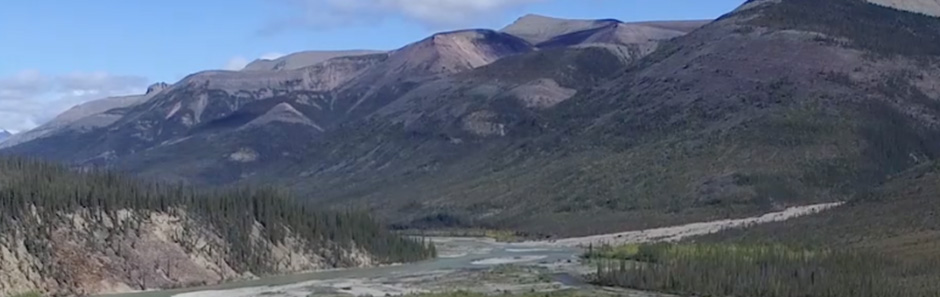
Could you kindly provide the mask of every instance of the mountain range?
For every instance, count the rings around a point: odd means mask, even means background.
[[[502,30],[473,29],[439,33],[392,51],[305,52],[253,63],[241,71],[204,71],[129,99],[105,99],[4,143],[3,153],[32,155],[82,166],[109,166],[144,176],[203,185],[270,183],[288,186],[306,200],[322,206],[367,208],[401,229],[424,226],[508,228],[541,235],[566,235],[614,231],[762,212],[798,204],[845,200],[910,169],[933,161],[940,150],[938,67],[940,21],[931,2],[839,0],[753,0],[714,21],[624,23],[616,20],[566,20],[528,14]]]

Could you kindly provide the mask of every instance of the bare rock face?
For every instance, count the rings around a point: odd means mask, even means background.
[[[322,131],[322,128],[320,128],[302,113],[295,108],[291,104],[284,102],[286,103],[280,103],[264,114],[258,117],[247,124],[246,127],[263,126],[274,122],[278,122],[296,124],[314,127]]]
[[[523,40],[511,35],[490,30],[466,30],[436,34],[426,39],[407,46],[391,54],[388,63],[388,67],[397,73],[406,74],[414,73],[419,74],[449,74],[463,71],[486,65],[505,57],[531,51],[533,48]]]
[[[479,136],[505,136],[507,132],[506,129],[506,125],[498,122],[494,113],[489,111],[477,111],[479,112],[474,112],[464,117],[463,122],[463,129]]]
[[[601,27],[608,24],[618,22],[614,20],[577,20],[561,19],[538,15],[530,14],[520,18],[500,31],[517,36],[533,44],[538,44],[559,36],[575,32]]]
[[[566,88],[559,85],[555,80],[549,79],[539,79],[517,87],[508,92],[510,95],[514,96],[523,102],[526,107],[535,108],[548,108],[553,106],[574,96],[577,92],[577,90]]]
[[[169,88],[170,85],[164,82],[158,82],[160,83],[156,83],[149,86],[145,94],[149,94],[148,95],[156,93],[168,88]]]

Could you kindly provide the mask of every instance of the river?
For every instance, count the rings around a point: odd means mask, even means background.
[[[499,243],[485,238],[432,238],[439,252],[439,258],[415,263],[378,267],[345,269],[279,276],[275,276],[211,286],[171,290],[109,295],[101,295],[111,297],[204,297],[301,296],[319,292],[330,293],[347,293],[354,296],[396,294],[430,291],[435,287],[434,283],[445,284],[474,277],[472,273],[476,271],[484,271],[503,264],[512,264],[550,270],[554,275],[553,285],[570,286],[580,284],[580,280],[571,274],[579,269],[578,256],[581,252],[579,248],[551,246],[538,247]],[[496,284],[491,286],[493,290],[507,289],[522,282],[514,281],[502,285]]]
[[[823,211],[843,205],[841,203],[828,203],[787,208],[781,211],[748,218],[719,220],[669,227],[549,241],[534,241],[519,243],[499,243],[490,239],[474,238],[432,238],[439,252],[439,258],[416,263],[381,267],[346,269],[262,278],[219,285],[175,290],[145,292],[104,296],[117,297],[291,297],[315,295],[380,296],[424,292],[464,290],[488,293],[509,292],[547,291],[584,285],[578,276],[591,272],[591,267],[580,263],[578,257],[582,251],[581,247],[591,245],[637,243],[659,241],[674,241],[689,237],[713,233],[728,229],[782,221]],[[510,267],[501,264],[515,264]]]

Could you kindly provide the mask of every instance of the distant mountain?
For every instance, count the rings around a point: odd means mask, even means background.
[[[667,29],[637,24],[611,23],[606,25],[586,30],[556,36],[539,44],[540,47],[545,48],[564,46],[570,46],[582,44],[617,44],[628,45],[632,44],[643,45],[649,44],[650,48],[655,49],[656,44],[660,41],[684,35],[688,32]]]
[[[0,148],[9,147],[34,140],[55,135],[59,133],[72,132],[81,133],[94,129],[107,126],[123,116],[122,109],[136,105],[144,102],[170,86],[165,83],[159,83],[149,86],[145,94],[105,98],[84,103],[71,108],[43,125],[28,131],[14,135],[0,144]]]
[[[352,123],[306,146],[307,157],[298,157],[297,165],[254,174],[296,173],[293,184],[335,205],[363,204],[407,227],[410,219],[426,225],[426,215],[444,214],[466,221],[549,234],[593,233],[777,209],[790,205],[845,199],[872,187],[909,168],[933,160],[940,149],[936,102],[940,95],[932,86],[940,71],[933,62],[940,56],[937,40],[940,20],[851,0],[816,1],[786,0],[748,3],[740,9],[686,35],[659,44],[652,53],[619,65],[596,52],[579,56],[577,45],[512,56],[482,67],[421,86],[382,110],[367,122]],[[521,100],[493,82],[540,91],[544,100]],[[573,67],[588,70],[566,72]]]
[[[102,113],[119,115],[106,124],[89,130],[69,129],[9,147],[2,152],[32,154],[82,165],[107,165],[147,176],[205,184],[228,184],[257,180],[293,184],[300,193],[318,191],[317,200],[329,204],[343,199],[355,204],[369,203],[372,192],[353,200],[344,198],[352,192],[379,190],[385,183],[406,176],[421,176],[473,160],[490,151],[489,145],[533,138],[546,129],[541,118],[557,106],[599,87],[659,46],[660,42],[682,34],[663,26],[637,26],[612,20],[601,20],[606,25],[565,36],[547,36],[557,42],[541,47],[511,33],[480,29],[442,32],[390,52],[356,55],[341,54],[306,67],[244,71],[206,71],[191,75],[139,103]],[[401,222],[435,209],[422,206],[395,221]],[[388,203],[427,203],[394,197]],[[400,163],[388,163],[394,155],[400,155]],[[454,214],[471,215],[456,208]],[[316,184],[302,181],[308,179],[321,180]],[[466,174],[481,173],[475,168]],[[690,30],[691,25],[676,25]],[[525,124],[529,128],[513,128]]]
[[[342,57],[358,56],[383,53],[382,51],[362,50],[351,50],[347,51],[307,51],[290,54],[276,59],[258,59],[248,64],[242,71],[270,71],[293,70],[315,65],[333,58]]]
[[[0,130],[0,143],[4,142],[6,140],[11,136],[13,135],[13,134],[5,130]]]
[[[143,103],[124,110],[121,119],[88,133],[65,133],[9,147],[2,152],[32,154],[82,165],[106,165],[143,175],[202,184],[266,183],[287,185],[322,206],[368,208],[401,228],[443,217],[478,225],[553,235],[595,233],[764,212],[792,205],[843,199],[933,158],[940,147],[933,77],[940,77],[938,65],[940,19],[852,0],[752,1],[711,23],[679,22],[624,23],[613,20],[577,21],[527,17],[501,31],[467,30],[440,33],[387,53],[339,57],[294,70],[264,71],[210,71],[191,75]]]
[[[517,36],[533,44],[537,45],[565,35],[581,32],[575,36],[587,36],[602,28],[616,28],[630,30],[634,32],[626,32],[621,37],[626,37],[634,41],[664,40],[688,33],[711,21],[708,20],[657,22],[625,23],[614,19],[598,20],[579,20],[561,19],[531,14],[520,18],[500,31]]]

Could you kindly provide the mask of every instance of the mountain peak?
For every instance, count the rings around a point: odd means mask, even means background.
[[[570,19],[560,18],[537,14],[533,14],[529,13],[517,19],[511,26],[515,24],[536,23],[542,23],[565,22],[584,22],[607,23],[621,23],[622,21],[615,19],[611,18],[605,19]]]
[[[530,51],[533,47],[524,40],[512,35],[491,30],[481,29],[471,29],[439,33],[423,40],[409,45],[393,53],[389,61],[391,69],[411,73],[424,73],[431,74],[454,73],[485,65],[504,57]]]
[[[4,129],[0,129],[0,142],[2,142],[9,138],[13,134]]]
[[[159,92],[169,87],[169,84],[168,84],[164,82],[160,82],[150,85],[147,89],[147,90],[145,94],[150,94],[154,93]]]
[[[595,28],[603,26],[613,22],[619,23],[621,21],[608,19],[604,20],[584,20],[564,19],[532,14],[528,14],[518,19],[514,22],[500,31],[517,36],[533,44],[537,44],[558,36],[566,34]]]

